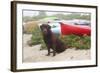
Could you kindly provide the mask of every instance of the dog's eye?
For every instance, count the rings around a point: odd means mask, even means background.
[[[48,28],[51,29],[51,26],[48,25]]]

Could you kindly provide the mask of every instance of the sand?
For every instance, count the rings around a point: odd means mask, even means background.
[[[40,50],[40,48],[41,44],[33,46],[29,46],[27,43],[27,41],[29,41],[32,35],[30,34],[24,34],[23,37],[23,62],[27,63],[34,62],[44,62],[59,61],[65,61],[76,60],[74,61],[79,60],[86,60],[91,59],[91,55],[90,51],[92,50],[89,49],[85,50],[87,49],[83,50],[73,48],[69,48],[67,49],[63,52],[59,54],[56,54],[56,56],[53,56],[52,52],[50,56],[46,56],[47,52],[47,50]]]

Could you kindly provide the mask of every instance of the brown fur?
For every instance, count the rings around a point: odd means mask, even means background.
[[[43,39],[47,47],[48,51],[47,57],[48,56],[49,56],[51,52],[50,51],[51,48],[53,51],[53,56],[57,55],[56,54],[56,53],[60,53],[64,51],[65,51],[66,48],[64,44],[61,40],[57,38],[51,30],[51,27],[47,24],[42,24],[40,27],[43,35]]]

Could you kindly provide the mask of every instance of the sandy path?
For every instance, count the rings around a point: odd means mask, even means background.
[[[40,50],[40,46],[42,45],[31,46],[33,47],[31,47],[27,45],[27,41],[30,40],[30,39],[32,35],[28,35],[24,34],[23,39],[24,39],[24,43],[23,46],[24,44],[23,51],[23,62],[41,62],[39,61],[43,62],[48,61],[46,62],[51,61],[62,61],[67,60],[65,61],[72,60],[83,60],[90,59],[90,50],[89,49],[87,50],[77,50],[73,48],[69,49],[65,49],[67,50],[62,53],[58,54],[57,55],[53,57],[52,54],[50,56],[46,56],[47,52],[47,50]]]

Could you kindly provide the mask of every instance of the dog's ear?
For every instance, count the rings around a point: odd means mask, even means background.
[[[48,25],[48,28],[51,29],[51,27],[52,26]]]
[[[42,25],[40,25],[40,29],[42,29]]]

